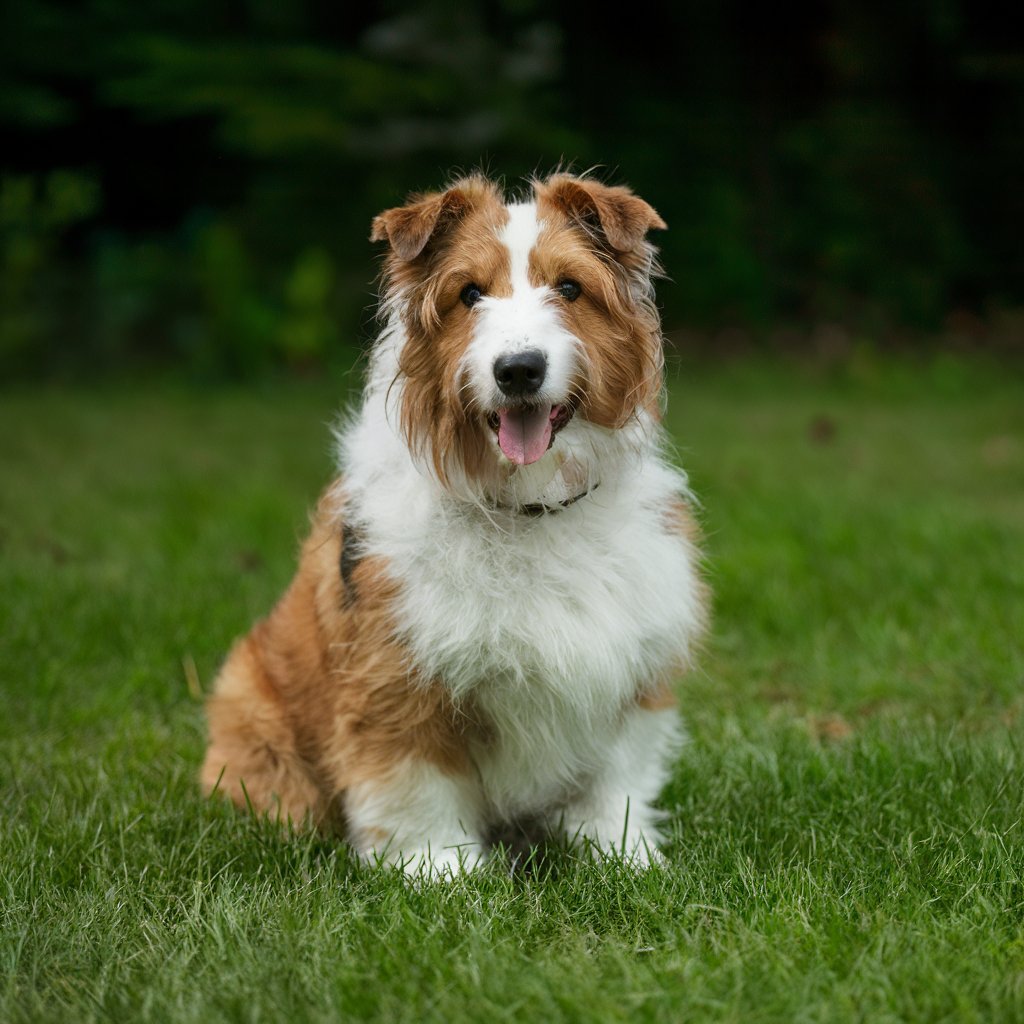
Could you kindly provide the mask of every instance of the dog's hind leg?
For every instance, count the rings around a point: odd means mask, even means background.
[[[200,777],[204,791],[222,793],[240,807],[296,824],[319,821],[323,817],[324,801],[308,767],[296,748],[296,741],[275,691],[264,669],[258,646],[251,634],[235,645],[218,678],[215,691],[208,702],[209,744]]]

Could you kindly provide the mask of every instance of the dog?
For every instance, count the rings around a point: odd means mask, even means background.
[[[689,666],[705,624],[707,604],[693,504],[685,476],[666,459],[660,413],[663,390],[663,342],[652,282],[660,270],[648,232],[667,227],[654,208],[627,188],[561,172],[530,183],[515,202],[483,175],[471,175],[374,218],[370,240],[386,243],[377,337],[360,410],[339,433],[341,474],[320,499],[293,581],[273,611],[231,649],[208,702],[209,742],[200,781],[240,805],[290,821],[340,829],[360,858],[431,878],[451,878],[486,862],[494,847],[488,838],[528,821],[543,835],[643,868],[659,858],[661,814],[654,807],[683,739],[671,682]]]

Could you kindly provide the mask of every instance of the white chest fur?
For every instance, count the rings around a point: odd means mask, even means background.
[[[695,552],[670,525],[669,510],[686,481],[661,460],[653,443],[603,478],[592,494],[559,512],[534,518],[506,512],[491,513],[454,501],[416,467],[390,430],[367,414],[346,439],[347,490],[370,552],[384,556],[401,590],[395,611],[399,631],[421,673],[444,682],[458,699],[470,694],[493,726],[494,739],[474,754],[488,800],[502,814],[536,810],[557,801],[596,768],[620,726],[622,710],[643,686],[653,683],[686,659],[701,618]]]

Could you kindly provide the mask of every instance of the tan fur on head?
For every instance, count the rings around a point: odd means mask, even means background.
[[[402,354],[399,370],[402,386],[401,424],[411,449],[430,460],[440,480],[447,481],[452,461],[457,461],[470,476],[484,472],[486,446],[483,422],[474,414],[467,396],[463,392],[455,369],[470,340],[472,323],[469,311],[459,303],[460,290],[470,281],[477,281],[498,291],[508,288],[508,266],[495,232],[508,217],[496,186],[478,175],[458,180],[446,192],[414,196],[406,206],[386,211],[374,219],[371,240],[387,240],[390,246],[381,281],[387,298],[401,295],[404,324],[410,338]]]
[[[664,229],[668,226],[651,206],[625,186],[607,186],[589,179],[560,173],[534,185],[539,197],[574,221],[604,237],[612,249],[619,253],[627,253],[639,248],[650,229]]]
[[[447,482],[456,464],[467,478],[481,480],[502,472],[492,463],[485,424],[457,370],[472,337],[473,318],[458,299],[465,284],[476,283],[489,297],[510,295],[509,256],[497,237],[508,216],[498,186],[478,175],[457,180],[443,192],[414,195],[406,205],[385,211],[373,220],[371,239],[390,243],[382,277],[385,303],[399,299],[409,340],[402,353],[398,374],[402,384],[401,423],[411,449],[428,459],[440,481]],[[580,415],[603,427],[618,428],[640,407],[657,417],[663,366],[660,320],[653,302],[651,279],[658,271],[654,248],[645,240],[648,230],[667,227],[654,208],[623,186],[607,186],[587,178],[560,174],[531,184],[546,227],[530,260],[531,285],[553,285],[566,276],[584,284],[584,298],[565,312],[568,328],[586,344],[588,369],[574,385],[571,400]]]
[[[660,319],[653,301],[651,278],[659,272],[653,247],[644,239],[650,227],[667,227],[652,207],[624,187],[609,187],[584,179],[559,174],[545,182],[534,182],[540,213],[547,225],[536,251],[536,281],[570,277],[583,283],[583,298],[565,310],[572,331],[584,340],[588,350],[590,375],[583,387],[585,417],[608,428],[620,428],[637,407],[657,416],[663,369],[663,350]]]

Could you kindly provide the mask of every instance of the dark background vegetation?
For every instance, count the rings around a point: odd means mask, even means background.
[[[672,281],[660,290],[670,338],[705,352],[780,346],[809,351],[948,344],[1002,351],[1024,347],[1024,36],[1019,6],[973,0],[765,5],[740,2],[617,5],[606,13],[591,2],[405,3],[250,0],[85,0],[6,0],[0,14],[0,375],[57,377],[153,368],[220,380],[286,366],[307,371],[348,363],[368,335],[374,268],[367,236],[371,216],[415,189],[440,185],[452,169],[482,166],[512,183],[564,161],[631,183],[671,224],[660,240]]]

